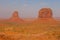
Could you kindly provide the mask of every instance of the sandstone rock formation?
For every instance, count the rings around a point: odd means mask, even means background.
[[[41,8],[43,9],[39,10],[39,18],[52,18],[52,10],[49,8]]]
[[[43,8],[39,10],[38,20],[37,18],[34,22],[34,23],[39,24],[37,23],[42,23],[46,24],[47,23],[52,23],[50,24],[54,25],[58,22],[52,17],[53,15],[51,8]]]
[[[23,20],[19,17],[18,12],[19,11],[14,11],[12,17],[11,16],[10,21],[15,22],[22,22]]]
[[[18,13],[18,11],[14,11],[12,17],[14,19],[18,19],[19,18]]]

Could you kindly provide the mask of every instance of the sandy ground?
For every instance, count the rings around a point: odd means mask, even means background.
[[[9,21],[5,21],[1,23],[0,21],[0,40],[60,40],[60,22],[52,19],[49,19],[49,20],[39,19],[34,21],[29,21],[27,22],[27,21],[22,23],[16,23],[15,21],[14,22],[12,22],[9,20]],[[10,22],[9,21],[10,21]]]

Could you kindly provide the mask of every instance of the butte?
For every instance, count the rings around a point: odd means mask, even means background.
[[[39,16],[37,17],[42,18],[52,18],[52,14],[53,16],[52,11],[50,8],[41,8],[43,9],[39,10]]]
[[[43,8],[41,9],[40,9],[38,13],[38,18],[33,22],[40,23],[46,23],[44,24],[49,23],[54,24],[58,22],[53,18],[53,16],[52,9],[50,8]]]
[[[11,22],[16,22],[21,23],[25,21],[19,17],[18,12],[19,11],[14,11],[12,17],[8,20]]]

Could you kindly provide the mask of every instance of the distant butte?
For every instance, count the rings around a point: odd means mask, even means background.
[[[46,22],[53,24],[57,23],[57,22],[53,17],[52,9],[48,8],[43,8],[39,10],[38,13],[39,14],[37,19],[35,19],[34,23],[48,23]]]
[[[17,20],[16,21],[20,19],[18,15],[18,11],[14,11],[12,17],[9,19],[13,20]]]
[[[39,10],[39,16],[37,17],[42,18],[52,18],[52,10],[49,8],[43,8]]]
[[[24,20],[20,18],[18,14],[18,11],[14,11],[12,17],[11,16],[10,21],[15,22],[22,22]]]

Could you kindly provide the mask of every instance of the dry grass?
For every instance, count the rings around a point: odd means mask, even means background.
[[[30,23],[20,24],[22,23],[18,24],[20,23],[8,22],[2,22],[4,23],[0,23],[1,24],[0,27],[0,40],[60,40],[60,23],[55,24],[57,25],[52,25],[52,24],[48,22],[46,23]]]

